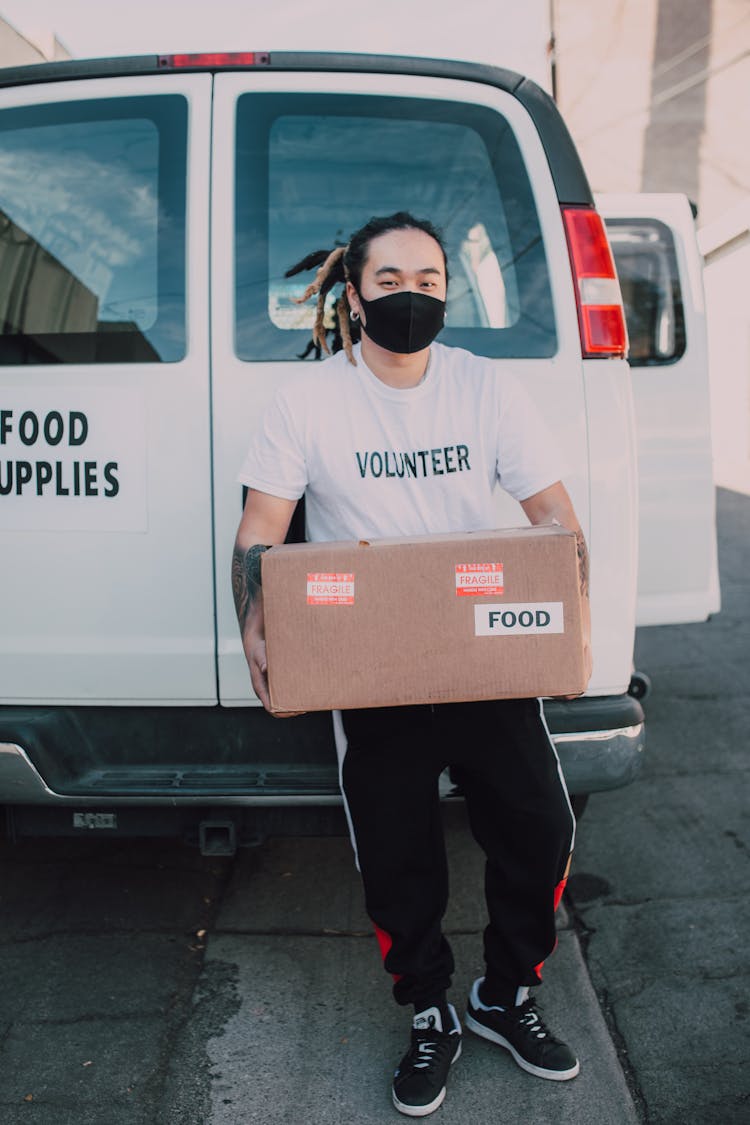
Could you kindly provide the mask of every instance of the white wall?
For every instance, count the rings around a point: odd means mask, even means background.
[[[698,204],[700,224],[709,224],[750,196],[750,5],[747,0],[553,0],[559,105],[577,144],[595,192],[661,191],[685,193]]]
[[[750,304],[747,297],[748,278],[750,274],[750,199],[699,233],[699,244],[705,260],[704,278],[708,325],[715,483],[750,495]]]
[[[71,58],[70,53],[52,32],[44,32],[32,37],[26,37],[0,14],[0,67],[28,65],[53,60]]]

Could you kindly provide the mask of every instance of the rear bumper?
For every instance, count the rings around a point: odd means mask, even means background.
[[[544,705],[545,717],[556,748],[570,794],[582,794],[614,789],[629,784],[637,775],[641,767],[645,745],[645,722],[643,709],[639,701],[626,694],[620,696],[584,697],[571,701],[548,700]]]
[[[263,745],[259,738],[244,748],[239,758],[221,757],[210,734],[217,734],[205,709],[196,719],[207,720],[205,746],[209,748],[203,760],[186,770],[184,760],[155,762],[155,751],[138,761],[125,749],[126,762],[90,761],[64,771],[56,765],[78,744],[92,742],[82,737],[79,725],[88,715],[48,711],[17,713],[14,735],[0,742],[0,804],[91,807],[204,806],[314,806],[340,803],[335,752],[322,743],[330,738],[330,719],[313,716],[310,737],[324,752],[313,761],[301,761],[291,726],[282,728],[291,741],[273,770],[256,764]],[[612,789],[628,784],[638,773],[645,744],[644,714],[640,703],[628,695],[609,697],[584,697],[571,701],[545,700],[545,716],[571,794],[580,794]],[[243,728],[266,717],[244,711],[235,718]],[[165,723],[176,716],[173,710],[163,715]],[[166,740],[159,747],[164,756]]]

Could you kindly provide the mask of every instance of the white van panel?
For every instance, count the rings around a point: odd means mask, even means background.
[[[540,140],[524,109],[509,95],[479,84],[393,75],[257,73],[216,76],[214,98],[214,153],[212,207],[212,316],[215,528],[216,540],[218,661],[221,702],[229,706],[255,703],[239,638],[229,580],[232,545],[241,513],[241,489],[235,478],[245,454],[249,429],[270,399],[276,385],[298,367],[296,363],[241,361],[233,351],[233,263],[226,249],[234,244],[234,131],[236,98],[248,92],[368,94],[425,97],[484,105],[500,111],[513,125],[528,167],[546,247],[557,324],[558,352],[552,359],[496,360],[512,365],[558,432],[566,466],[564,478],[592,548],[592,585],[595,667],[590,693],[603,695],[625,691],[630,677],[633,639],[632,592],[635,582],[634,479],[628,465],[631,448],[632,409],[627,365],[612,360],[582,363],[570,267],[559,207]],[[516,526],[525,519],[517,504],[505,495],[499,500],[498,526]],[[587,409],[596,431],[597,479],[590,484]],[[606,431],[601,423],[616,420]],[[585,401],[583,367],[587,370]]]
[[[596,202],[605,219],[658,220],[668,228],[673,237],[685,322],[685,353],[668,363],[650,366],[631,365],[637,432],[640,514],[637,625],[650,625],[700,621],[720,609],[710,417],[710,396],[701,259],[697,245],[693,217],[686,196],[674,194],[642,194],[631,196],[599,195]]]
[[[593,676],[588,694],[615,695],[627,691],[631,676],[635,625],[634,614],[637,567],[637,483],[635,462],[633,403],[629,371],[626,361],[613,360],[589,360],[584,363],[586,408],[589,421],[590,464],[596,467],[591,480],[591,522],[590,537]]]
[[[704,275],[708,329],[708,344],[711,390],[715,480],[718,486],[750,495],[750,311],[747,298],[747,279],[750,274],[750,196],[698,233],[698,240],[705,264]]]
[[[102,458],[118,464],[119,494],[103,504],[101,493],[78,499],[67,477],[54,497],[25,492],[21,503],[0,505],[0,529],[3,536],[0,653],[1,702],[128,704],[215,703],[216,696],[211,529],[208,316],[208,226],[210,146],[210,74],[94,80],[0,90],[0,108],[52,105],[96,99],[124,99],[143,96],[183,95],[188,101],[186,293],[187,343],[185,357],[176,362],[20,364],[0,367],[0,410],[12,411],[0,458],[20,454],[19,412],[85,415],[89,429],[81,452],[100,467]],[[41,456],[53,463],[66,442],[57,442],[56,419],[48,431],[53,447],[41,437],[26,452],[29,462]],[[70,449],[57,457],[64,472],[73,473]]]

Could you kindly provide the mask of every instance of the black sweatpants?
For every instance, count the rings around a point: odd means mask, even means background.
[[[567,876],[575,823],[557,758],[537,699],[348,710],[340,713],[347,744],[341,765],[341,781],[365,892],[366,907],[378,935],[386,969],[395,977],[394,994],[398,1003],[420,1006],[439,997],[449,986],[455,962],[441,926],[448,899],[448,875],[438,789],[439,774],[448,766],[464,792],[472,833],[486,855],[485,894],[489,921],[483,938],[486,967],[485,997],[499,1003],[513,1003],[517,988],[540,983],[542,965],[556,943],[554,914]]]

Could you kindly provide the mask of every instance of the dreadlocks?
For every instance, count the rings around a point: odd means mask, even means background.
[[[325,324],[325,306],[327,295],[336,284],[347,282],[343,258],[347,247],[340,246],[331,251],[316,251],[288,270],[284,276],[292,276],[303,270],[319,266],[314,279],[307,287],[301,297],[294,299],[295,303],[302,304],[317,293],[316,312],[312,333],[312,340],[319,356],[321,347],[327,354],[331,354],[327,339],[328,329]],[[349,318],[350,310],[345,287],[335,305],[335,325],[341,337],[341,343],[351,364],[356,364],[353,354],[353,344]]]
[[[353,345],[359,338],[359,324],[350,318],[351,311],[346,292],[346,282],[350,280],[358,292],[360,288],[362,272],[367,259],[370,241],[393,230],[420,230],[432,237],[440,247],[446,260],[446,281],[447,277],[447,258],[440,234],[429,221],[416,219],[408,213],[403,211],[387,217],[374,217],[352,235],[347,246],[339,246],[331,250],[316,250],[286,271],[285,276],[290,277],[318,266],[315,277],[295,303],[302,304],[317,294],[316,312],[312,335],[312,344],[319,359],[321,350],[331,354],[327,339],[329,329],[325,324],[325,308],[327,295],[339,283],[345,287],[334,305],[333,352],[344,349],[350,362],[354,365]],[[303,355],[309,354],[309,347]]]

